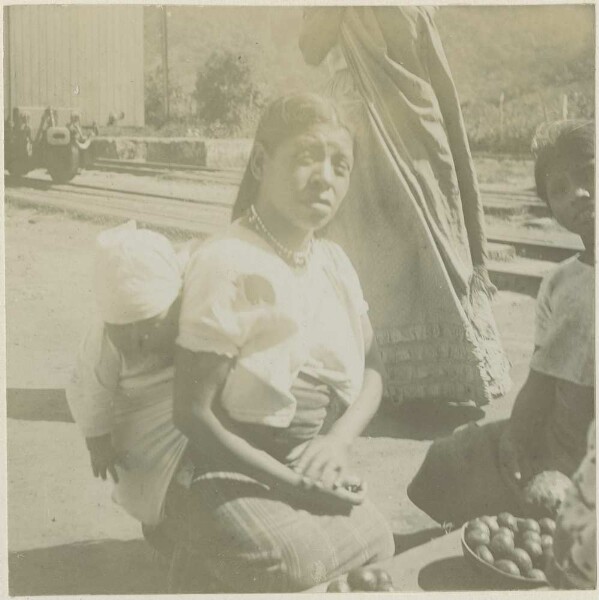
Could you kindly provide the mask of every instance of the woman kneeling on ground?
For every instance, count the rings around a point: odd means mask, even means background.
[[[273,102],[262,117],[237,201],[250,208],[221,234],[207,241],[192,257],[185,278],[175,362],[174,421],[189,439],[195,468],[189,499],[189,530],[195,535],[194,553],[205,569],[216,577],[225,592],[278,592],[304,590],[357,566],[392,556],[394,548],[391,530],[382,515],[365,498],[365,488],[348,468],[348,451],[378,409],[382,392],[380,360],[357,275],[340,247],[314,234],[333,218],[348,189],[353,161],[353,139],[331,104],[316,95],[291,95]],[[333,421],[327,432],[319,436],[327,418]]]

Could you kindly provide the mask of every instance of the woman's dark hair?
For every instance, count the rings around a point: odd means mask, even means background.
[[[348,129],[341,121],[336,108],[332,102],[325,98],[316,94],[308,93],[293,93],[279,98],[272,102],[265,110],[259,122],[254,141],[253,154],[258,142],[269,152],[273,152],[280,144],[318,124],[330,124]],[[232,220],[235,220],[244,214],[255,200],[259,187],[259,182],[255,178],[252,172],[250,158],[241,182],[233,209]]]
[[[595,126],[594,121],[580,120],[563,120],[543,124],[536,131],[532,145],[532,152],[535,158],[535,167],[534,172],[537,195],[547,203],[547,191],[546,184],[547,176],[555,167],[558,163],[566,166],[579,164],[595,157]]]

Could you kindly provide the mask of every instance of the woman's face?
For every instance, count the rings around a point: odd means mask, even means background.
[[[547,199],[552,212],[557,221],[565,228],[579,235],[584,239],[591,239],[594,233],[595,209],[595,181],[594,177],[595,161],[590,160],[586,163],[569,168],[558,163],[555,167],[547,176]]]
[[[324,226],[333,218],[348,190],[353,162],[353,141],[349,133],[345,128],[328,124],[319,124],[310,128],[303,133],[284,141],[272,153],[264,152],[259,167],[260,190],[258,203],[261,211],[271,211],[286,224],[305,231],[315,230]]]

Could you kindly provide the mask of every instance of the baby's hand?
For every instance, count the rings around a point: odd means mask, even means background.
[[[116,467],[119,457],[112,443],[112,438],[111,434],[106,434],[101,436],[91,437],[86,438],[86,444],[90,454],[92,469],[94,477],[100,477],[105,481],[107,478],[107,473],[109,473],[116,484],[119,480]]]

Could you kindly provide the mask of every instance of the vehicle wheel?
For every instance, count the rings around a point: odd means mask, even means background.
[[[28,161],[24,160],[18,160],[18,159],[10,162],[6,167],[11,177],[20,178],[24,176],[29,172],[30,168]]]
[[[33,147],[30,140],[21,138],[6,147],[5,166],[11,176],[18,178],[22,177],[28,173],[33,167],[33,162],[32,158],[33,152]]]
[[[47,169],[54,183],[66,183],[72,180],[78,171],[79,165],[79,150],[75,145],[63,148],[58,149],[48,152]]]

